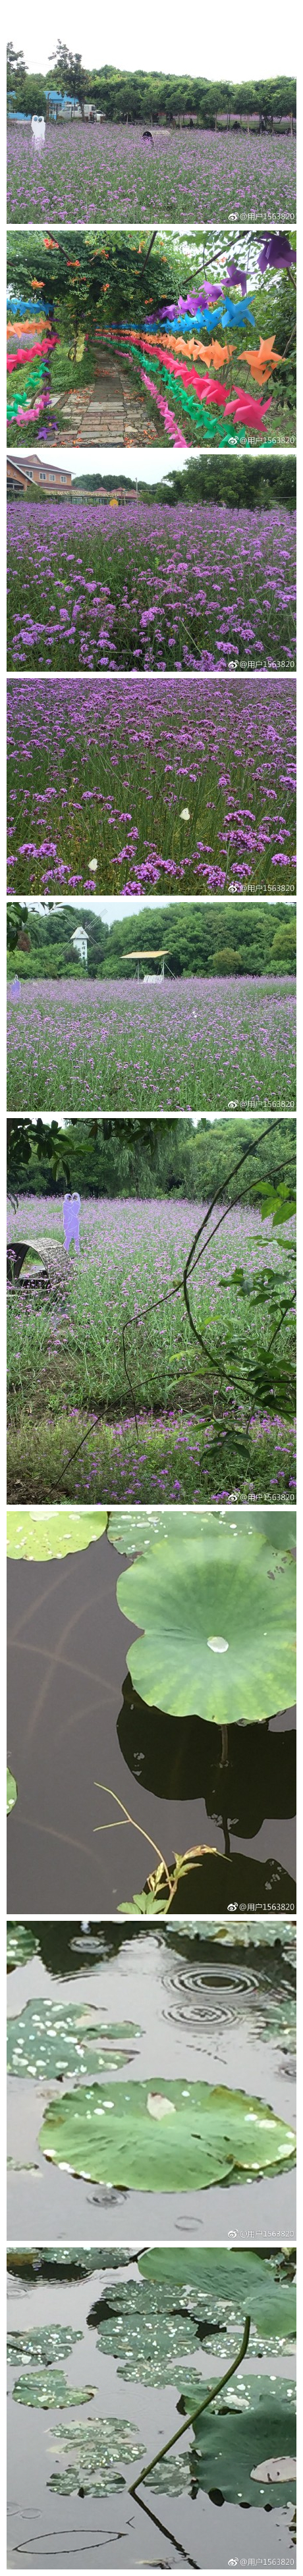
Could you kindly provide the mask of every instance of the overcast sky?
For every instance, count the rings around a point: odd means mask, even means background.
[[[169,476],[176,467],[187,465],[191,451],[175,449],[168,450],[159,448],[142,450],[134,447],[129,451],[119,448],[85,449],[78,450],[65,447],[61,456],[62,470],[71,470],[73,477],[90,473],[112,474],[119,483],[124,475],[132,480],[138,479],[151,483],[160,481],[164,476]],[[46,446],[36,451],[41,463],[50,463],[60,467],[59,450]],[[28,451],[18,447],[18,462]],[[195,448],[195,459],[203,452]]]
[[[183,22],[183,7],[178,13],[174,0],[166,0],[166,9],[156,0],[151,14],[143,12],[137,1],[126,10],[123,0],[113,0],[109,23],[89,0],[84,11],[83,0],[64,0],[62,11],[50,0],[44,20],[36,0],[11,0],[11,38],[16,49],[22,49],[30,69],[49,71],[49,58],[57,46],[58,36],[73,50],[80,52],[87,68],[100,68],[105,56],[116,67],[132,70],[137,68],[182,74],[198,74],[212,80],[224,77],[237,80],[293,74],[295,51],[293,14],[286,21],[282,0],[276,0],[275,10],[264,10],[264,0],[255,0],[254,12],[237,9],[227,12],[219,0],[215,11],[207,13],[196,9],[186,14]]]

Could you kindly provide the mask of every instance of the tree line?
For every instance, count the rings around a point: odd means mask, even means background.
[[[154,899],[151,911],[142,904],[139,915],[128,915],[109,926],[84,903],[78,914],[62,903],[57,911],[46,906],[42,913],[27,910],[26,906],[10,904],[8,908],[8,974],[11,978],[17,970],[21,981],[49,978],[83,979],[86,972],[90,980],[117,978],[130,981],[134,973],[133,964],[128,964],[125,952],[134,945],[140,951],[152,947],[166,950],[166,971],[172,979],[190,975],[216,976],[294,973],[296,960],[296,903],[258,904],[221,903],[194,905],[189,901],[179,903],[175,897],[167,913]],[[72,933],[82,921],[88,937],[87,970],[80,965],[71,944]]]
[[[275,1121],[265,1137],[266,1119],[219,1118],[212,1124],[202,1115],[196,1127],[187,1119],[109,1117],[69,1121],[61,1132],[57,1121],[48,1131],[40,1118],[36,1125],[29,1119],[8,1119],[8,1188],[17,1200],[23,1194],[54,1195],[61,1201],[64,1186],[80,1192],[80,1196],[123,1197],[181,1197],[199,1201],[210,1200],[217,1188],[232,1201],[262,1208],[262,1182],[267,1178],[272,1185],[285,1181],[294,1188],[296,1168],[296,1119]],[[258,1140],[258,1154],[244,1162],[236,1182],[229,1180],[231,1169],[247,1142]]]
[[[28,113],[44,110],[46,88],[53,88],[77,101],[83,116],[84,102],[100,110],[106,120],[140,122],[144,119],[169,123],[191,114],[203,128],[216,128],[216,119],[222,115],[230,120],[235,116],[258,117],[259,129],[271,130],[274,118],[296,115],[296,79],[290,75],[236,83],[225,79],[214,82],[198,76],[164,74],[139,70],[128,72],[107,64],[99,69],[86,70],[80,55],[59,40],[49,62],[48,74],[33,74],[28,71],[23,51],[15,49],[13,43],[7,45],[8,92],[14,91],[16,107]]]

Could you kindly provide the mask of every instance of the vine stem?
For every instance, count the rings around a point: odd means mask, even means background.
[[[182,2426],[175,2434],[157,2453],[129,2489],[130,2495],[135,2496],[138,2488],[141,2483],[149,2478],[153,2469],[170,2451],[202,2413],[212,2404],[216,2396],[227,2383],[238,2368],[245,2356],[248,2345],[251,2319],[248,2315],[245,2320],[245,2324],[241,2347],[233,2362],[220,2380],[216,2383],[207,2396],[185,2420]]]

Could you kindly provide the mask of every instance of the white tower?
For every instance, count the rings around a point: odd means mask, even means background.
[[[83,925],[80,925],[72,935],[71,942],[80,963],[87,967],[87,949],[88,943],[86,930]]]

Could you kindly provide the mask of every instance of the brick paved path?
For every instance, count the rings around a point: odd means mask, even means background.
[[[68,393],[52,396],[51,401],[58,427],[54,435],[54,444],[61,446],[137,446],[159,444],[167,444],[160,415],[139,386],[131,367],[119,361],[109,352],[96,351],[96,377],[89,387],[82,386],[78,391],[75,382]]]

